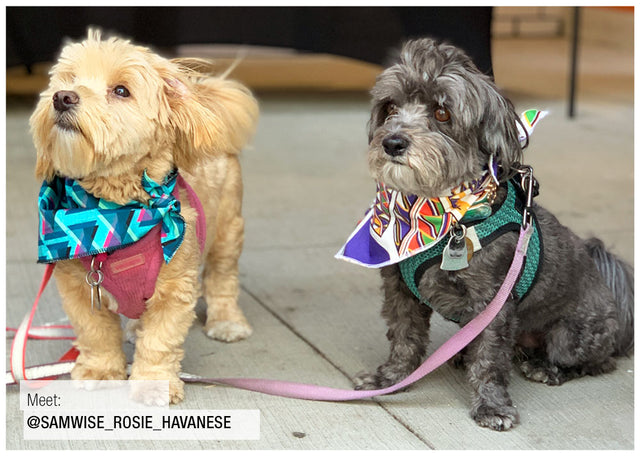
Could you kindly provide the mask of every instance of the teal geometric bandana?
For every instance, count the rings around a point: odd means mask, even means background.
[[[159,184],[150,179],[145,171],[142,178],[142,187],[150,196],[148,205],[133,201],[123,206],[103,199],[97,198],[85,191],[75,180],[57,177],[49,183],[45,181],[42,185],[38,200],[39,218],[38,263],[50,263],[108,252],[133,244],[149,232],[155,226],[161,222],[161,241],[165,263],[169,262],[182,242],[184,235],[185,222],[180,213],[180,203],[173,194],[178,174],[175,169]]]

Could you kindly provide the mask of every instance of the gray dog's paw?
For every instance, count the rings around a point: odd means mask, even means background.
[[[392,378],[388,378],[381,375],[379,370],[374,374],[363,372],[357,374],[353,381],[355,390],[375,390],[387,388],[399,382],[405,376],[397,376]],[[409,389],[409,385],[394,392],[395,393],[403,392]]]
[[[371,374],[366,372],[362,372],[357,374],[353,380],[355,390],[375,390],[386,386],[379,385],[379,378],[375,374]]]
[[[555,366],[540,364],[529,361],[524,361],[520,366],[521,371],[526,378],[530,380],[547,384],[553,386],[561,385],[564,381],[563,373]]]
[[[482,405],[470,413],[472,417],[479,426],[490,428],[497,431],[505,431],[510,429],[519,422],[519,417],[516,408],[512,406],[493,407],[485,405]]]

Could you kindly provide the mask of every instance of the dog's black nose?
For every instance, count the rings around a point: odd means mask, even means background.
[[[73,91],[57,91],[53,96],[53,103],[54,107],[57,111],[62,112],[66,111],[72,108],[78,104],[80,99],[77,93]]]
[[[393,135],[387,137],[383,139],[382,144],[386,154],[395,157],[403,154],[409,145],[409,141],[405,138],[397,135]]]

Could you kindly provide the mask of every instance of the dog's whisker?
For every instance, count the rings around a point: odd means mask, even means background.
[[[222,79],[226,79],[244,60],[248,54],[248,49],[245,47],[243,47],[238,50],[236,57],[229,67],[219,76]]]

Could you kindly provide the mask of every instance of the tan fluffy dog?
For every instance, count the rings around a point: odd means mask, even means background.
[[[186,229],[182,244],[169,264],[162,265],[153,294],[137,324],[135,353],[130,380],[169,379],[171,403],[183,400],[183,384],[178,375],[183,354],[182,346],[195,315],[194,308],[201,293],[199,278],[200,264],[204,263],[203,280],[204,296],[208,305],[205,330],[210,337],[225,341],[233,341],[248,337],[252,330],[238,306],[238,261],[243,241],[243,219],[241,215],[242,183],[238,154],[253,131],[258,113],[257,103],[246,88],[233,81],[199,75],[177,61],[170,61],[120,38],[101,39],[100,32],[90,30],[86,41],[66,45],[51,72],[50,86],[43,93],[30,121],[37,153],[36,176],[47,181],[57,175],[76,179],[85,190],[97,197],[124,204],[132,200],[147,203],[149,196],[141,187],[141,177],[145,168],[151,179],[159,183],[175,166],[198,194],[206,212],[207,238],[204,254],[200,252],[195,231],[196,212],[181,192],[180,198]],[[119,315],[108,310],[110,296],[103,297],[102,310],[90,310],[90,289],[85,280],[86,272],[79,260],[59,261],[54,272],[65,310],[75,330],[80,354],[71,375],[76,380],[126,379],[126,366]],[[62,116],[51,100],[60,93],[71,94],[70,107]]]

